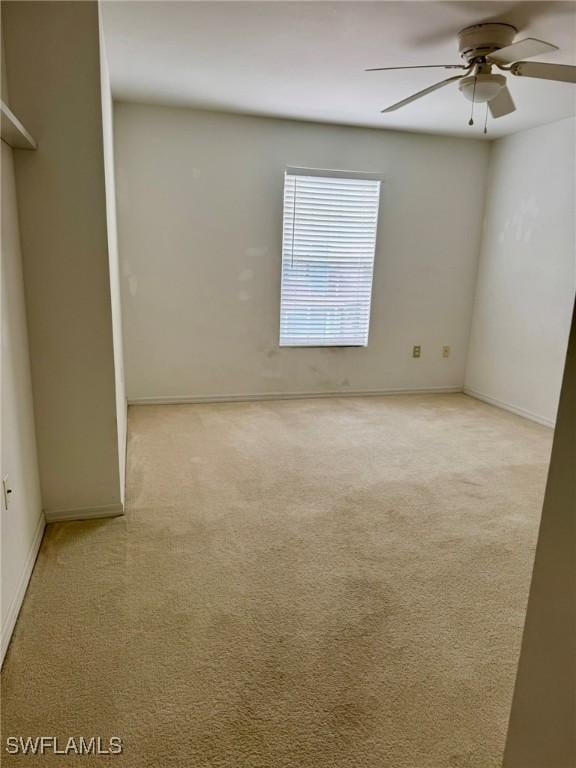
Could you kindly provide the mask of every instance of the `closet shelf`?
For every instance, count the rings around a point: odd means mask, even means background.
[[[3,101],[0,101],[1,109],[1,139],[13,148],[35,150],[37,146],[35,141],[22,124]]]

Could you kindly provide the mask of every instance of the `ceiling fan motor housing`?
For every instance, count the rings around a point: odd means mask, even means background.
[[[517,29],[512,25],[501,23],[485,23],[471,26],[466,28],[459,33],[459,49],[461,57],[466,61],[470,63],[506,46],[511,45],[517,33]]]

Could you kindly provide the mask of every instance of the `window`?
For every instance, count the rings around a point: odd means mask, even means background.
[[[280,346],[367,346],[368,340],[373,272],[379,202],[380,182],[375,176],[345,172],[317,171],[306,169],[288,169],[285,174],[284,197],[280,339]]]

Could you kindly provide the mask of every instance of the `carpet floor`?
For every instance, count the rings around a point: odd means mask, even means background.
[[[4,766],[117,766],[121,768],[497,768],[501,762],[553,432],[462,395],[415,395],[207,405],[130,407],[126,516],[109,520],[52,524],[48,528],[2,674],[3,737],[39,735],[122,738],[124,753],[110,757],[4,756]]]

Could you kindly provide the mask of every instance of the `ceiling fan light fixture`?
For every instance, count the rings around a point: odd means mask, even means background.
[[[496,74],[480,74],[465,77],[460,80],[459,89],[468,100],[478,103],[483,103],[491,101],[506,86],[506,80],[505,76]]]

